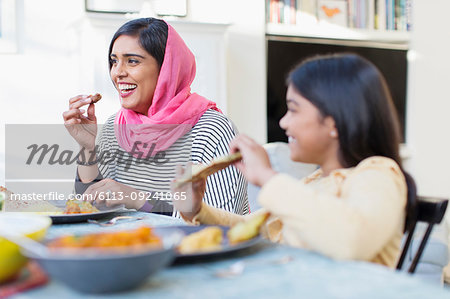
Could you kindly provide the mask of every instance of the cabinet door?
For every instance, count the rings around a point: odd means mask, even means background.
[[[192,92],[195,92],[217,103],[218,107],[226,114],[227,107],[226,78],[227,71],[226,68],[226,32],[228,25],[222,24],[196,23],[180,22],[169,22],[184,40],[189,48],[193,53],[196,59],[196,77],[191,87]]]

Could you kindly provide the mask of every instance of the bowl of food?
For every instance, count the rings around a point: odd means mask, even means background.
[[[0,235],[3,230],[7,231],[8,233],[12,233],[27,237],[35,240],[39,240],[43,239],[48,228],[51,224],[51,220],[49,217],[40,215],[35,215],[28,213],[0,213]],[[14,277],[25,264],[27,260],[21,253],[18,246],[0,236],[0,279],[0,283]]]
[[[38,255],[28,252],[23,253],[35,260],[52,279],[59,281],[71,288],[84,293],[109,293],[129,290],[140,285],[159,270],[169,265],[175,257],[174,248],[181,238],[181,234],[178,230],[166,231],[163,235],[158,233],[157,229],[144,226],[129,230],[113,231],[80,235],[66,235],[51,240],[47,240],[43,243],[47,249],[47,253]]]

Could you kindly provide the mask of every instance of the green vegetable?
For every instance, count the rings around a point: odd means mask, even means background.
[[[4,202],[5,194],[4,192],[0,192],[0,211],[2,210],[3,202]]]

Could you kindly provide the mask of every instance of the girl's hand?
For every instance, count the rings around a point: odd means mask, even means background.
[[[117,205],[124,204],[126,208],[139,210],[145,203],[146,199],[145,193],[133,188],[118,182],[112,179],[106,178],[88,187],[83,195],[86,200],[93,201],[104,204],[108,207],[111,207]]]
[[[63,115],[64,123],[71,136],[77,141],[81,148],[88,150],[94,150],[95,146],[95,140],[97,133],[97,120],[95,114],[95,107],[92,101],[91,96],[83,95],[79,95],[74,97],[69,100],[69,110],[64,112]],[[86,111],[80,108],[89,104],[87,111],[87,117],[82,114]]]
[[[190,221],[194,216],[198,214],[201,208],[202,203],[204,195],[206,188],[206,178],[201,180],[186,184],[180,187],[176,188],[174,183],[172,186],[172,194],[176,194],[180,195],[176,197],[172,196],[172,201],[174,206],[182,215],[186,219]],[[177,165],[176,170],[176,179],[181,178],[187,171],[191,171],[192,163],[188,163],[184,169],[181,165]]]
[[[235,165],[243,174],[249,182],[260,187],[266,183],[276,172],[272,169],[268,155],[264,148],[249,137],[244,135],[240,135],[230,142],[230,149],[232,153],[240,151],[243,157],[241,161],[235,163]]]

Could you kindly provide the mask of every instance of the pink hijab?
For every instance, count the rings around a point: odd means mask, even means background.
[[[153,97],[152,103],[146,115],[140,114],[128,109],[121,108],[116,115],[115,122],[115,134],[119,144],[126,152],[131,152],[134,146],[134,153],[139,152],[147,156],[153,156],[158,152],[166,150],[181,137],[191,130],[206,110],[213,109],[220,112],[215,103],[195,93],[191,93],[190,86],[195,77],[196,67],[194,56],[177,32],[168,24],[168,34],[164,58]],[[137,157],[140,155],[132,154]],[[150,147],[152,150],[149,154]]]

